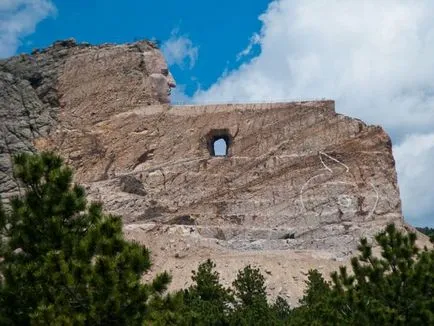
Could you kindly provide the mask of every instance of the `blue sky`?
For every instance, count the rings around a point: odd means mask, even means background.
[[[234,69],[240,62],[236,60],[236,54],[246,47],[252,34],[260,28],[259,15],[266,10],[269,0],[259,0],[251,1],[247,0],[191,1],[176,1],[172,0],[160,1],[127,0],[123,1],[105,0],[55,0],[56,14],[40,22],[36,27],[36,32],[23,38],[23,45],[18,48],[18,52],[29,52],[33,48],[45,47],[49,45],[55,40],[73,37],[78,41],[84,41],[94,44],[107,42],[122,43],[145,38],[154,38],[163,42],[171,37],[172,33],[177,31],[178,36],[186,36],[198,47],[202,60],[197,60],[195,65],[190,69],[173,66],[171,70],[177,81],[181,85],[186,85],[186,90],[190,95],[197,89],[199,82],[201,87],[207,88],[220,76],[225,69]]]
[[[434,44],[434,2],[430,0],[409,1],[403,0],[326,0],[253,0],[188,1],[36,0],[0,0],[0,58],[50,45],[55,40],[73,37],[80,41],[95,43],[111,42],[122,43],[144,38],[158,39],[178,85],[172,97],[172,101],[206,102],[233,102],[280,101],[329,98],[335,100],[337,112],[361,119],[368,123],[382,125],[391,136],[405,218],[412,224],[434,226]]]

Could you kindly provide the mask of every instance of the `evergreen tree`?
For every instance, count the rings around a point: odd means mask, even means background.
[[[332,278],[334,284],[333,293],[336,298],[342,298],[336,305],[347,322],[353,324],[384,324],[407,325],[423,325],[434,324],[434,251],[425,249],[421,252],[416,245],[416,234],[412,233],[405,234],[398,231],[393,224],[389,224],[385,231],[378,234],[375,239],[381,248],[381,257],[375,256],[372,252],[372,247],[366,239],[362,239],[359,247],[360,255],[353,258],[351,262],[353,272],[350,276],[344,267],[339,272],[333,273]]]
[[[128,242],[123,238],[121,221],[119,217],[103,214],[101,204],[87,204],[84,188],[72,183],[72,170],[66,167],[58,156],[50,153],[43,153],[39,155],[20,154],[14,158],[14,174],[24,188],[25,194],[12,199],[8,210],[0,209],[0,274],[0,324],[15,325],[46,325],[50,324],[73,325],[141,325],[149,311],[147,304],[150,297],[159,297],[166,289],[170,279],[167,273],[159,274],[151,284],[141,284],[140,279],[142,274],[151,267],[148,250],[136,243]]]
[[[250,306],[256,303],[262,303],[267,301],[266,289],[265,282],[265,277],[261,273],[259,269],[253,268],[249,265],[242,270],[238,271],[237,277],[233,283],[233,287],[235,288],[235,295],[239,300],[242,306]]]
[[[265,282],[265,278],[257,268],[253,268],[249,265],[239,271],[237,277],[233,283],[236,304],[235,309],[231,317],[231,325],[278,325],[282,323],[277,316],[276,310],[272,309],[268,303],[267,298]],[[279,302],[280,306],[283,303]]]
[[[192,279],[194,284],[184,291],[184,300],[186,307],[185,313],[189,315],[189,324],[200,325],[228,325],[228,318],[234,303],[233,295],[231,291],[220,284],[219,273],[215,271],[216,264],[209,259],[200,265],[197,271],[193,271]]]
[[[183,299],[183,292],[179,291],[174,293],[163,296],[153,296],[149,302],[149,313],[146,319],[146,325],[160,326],[173,325],[192,325],[189,313],[191,309],[186,309]]]
[[[276,318],[278,320],[282,323],[285,321],[287,321],[291,314],[291,310],[290,306],[286,300],[280,296],[279,295],[276,299],[275,303],[271,306],[272,312]]]
[[[325,281],[321,273],[318,270],[314,269],[308,271],[308,278],[306,282],[307,287],[304,295],[300,300],[300,304],[309,306],[313,306],[324,299],[330,295],[330,284]]]
[[[318,270],[308,270],[308,278],[306,281],[306,288],[304,292],[304,296],[299,300],[300,306],[292,310],[289,316],[288,324],[293,325],[340,325],[339,315],[335,311],[332,304],[332,292],[330,283],[326,281]]]
[[[425,249],[420,252],[415,243],[417,236],[413,233],[404,234],[398,231],[392,223],[385,230],[376,236],[376,240],[381,249],[381,256],[373,254],[372,245],[365,239],[361,239],[359,247],[360,255],[351,259],[352,273],[348,273],[346,267],[341,267],[338,272],[332,273],[332,284],[327,284],[317,272],[310,272],[306,294],[301,301],[302,305],[291,313],[290,324],[297,325],[305,323],[314,325],[434,325],[434,250]]]

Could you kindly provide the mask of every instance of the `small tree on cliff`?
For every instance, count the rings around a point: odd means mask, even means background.
[[[269,305],[267,301],[267,296],[266,292],[265,279],[258,268],[254,268],[249,265],[243,269],[238,271],[237,277],[232,284],[234,288],[234,292],[236,300],[235,310],[231,316],[231,325],[278,325],[278,322],[275,317],[275,312]]]
[[[89,205],[86,200],[84,189],[72,183],[72,171],[63,165],[62,161],[58,156],[48,153],[38,155],[20,154],[15,159],[14,173],[24,187],[26,194],[12,200],[10,209],[6,212],[0,206],[0,324],[15,325],[79,324],[102,325],[141,325],[148,311],[147,303],[150,297],[159,295],[165,290],[170,280],[169,274],[164,273],[156,277],[152,284],[141,284],[140,279],[142,274],[150,268],[149,253],[147,249],[135,243],[128,242],[123,238],[121,218],[102,213],[101,205],[93,203]]]
[[[192,280],[195,283],[183,291],[185,306],[184,314],[188,317],[188,323],[195,325],[228,325],[228,316],[231,312],[234,301],[233,295],[230,289],[226,288],[220,283],[219,274],[215,269],[216,266],[214,262],[209,259],[201,264],[200,264],[197,271],[193,271]]]

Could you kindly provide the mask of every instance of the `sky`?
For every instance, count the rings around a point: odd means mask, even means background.
[[[383,126],[392,138],[395,159],[405,219],[413,225],[434,227],[434,21],[434,2],[430,0],[364,0],[254,0],[185,1],[93,0],[0,0],[0,58],[48,46],[56,40],[70,38],[95,44],[108,42],[123,43],[145,38],[158,40],[178,85],[172,94],[172,102],[208,103],[305,100],[326,98],[336,100],[336,112],[362,119],[368,123]]]

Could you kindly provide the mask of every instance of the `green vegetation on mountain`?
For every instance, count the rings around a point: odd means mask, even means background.
[[[38,155],[20,154],[15,159],[15,175],[23,187],[21,195],[13,199],[7,208],[0,208],[0,325],[434,325],[434,249],[417,249],[415,233],[401,233],[392,223],[374,239],[381,250],[380,254],[373,254],[373,244],[364,239],[360,239],[359,254],[351,260],[351,272],[344,267],[333,273],[328,281],[316,270],[309,270],[305,293],[298,306],[293,308],[280,296],[273,302],[267,297],[265,278],[257,267],[247,266],[239,271],[230,288],[222,285],[214,262],[207,260],[192,274],[192,286],[178,292],[165,293],[171,277],[165,272],[159,275],[150,283],[141,283],[141,277],[151,266],[148,250],[136,243],[126,241],[123,236],[121,218],[102,213],[101,204],[87,203],[83,187],[72,184],[72,171],[55,154],[43,153]]]

